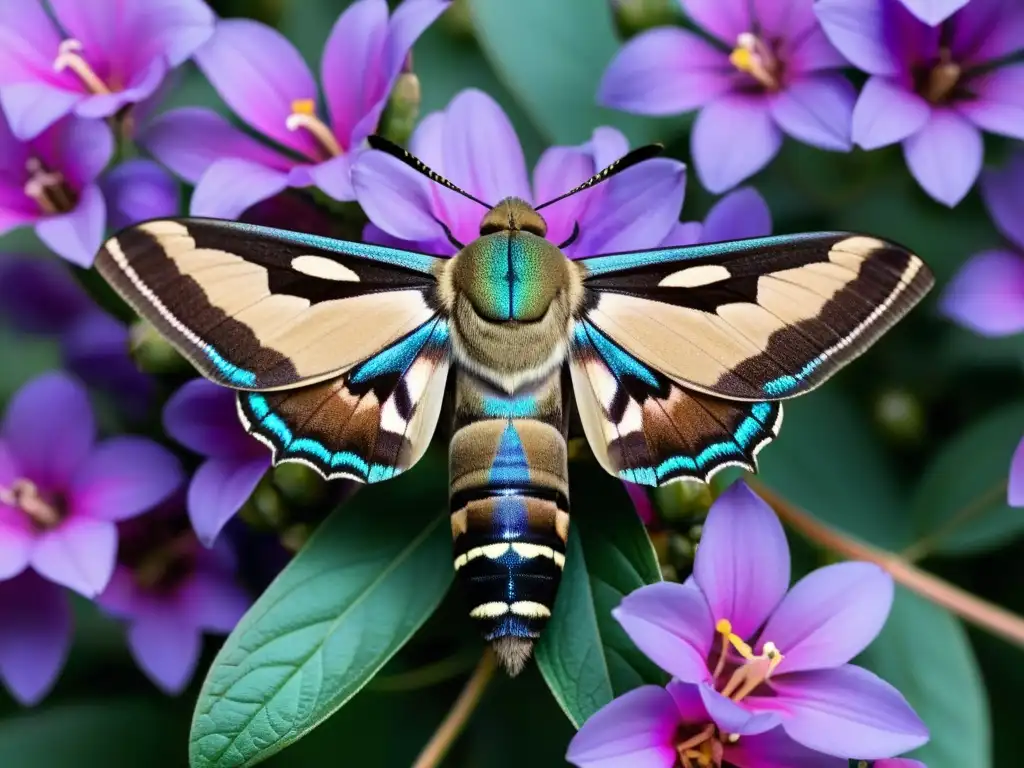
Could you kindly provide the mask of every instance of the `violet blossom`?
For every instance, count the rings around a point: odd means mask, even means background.
[[[542,155],[534,170],[531,184],[521,146],[508,117],[490,96],[472,88],[459,93],[444,111],[426,116],[411,137],[410,151],[438,173],[477,198],[492,205],[511,195],[539,205],[564,193],[625,154],[629,150],[627,139],[615,128],[597,127],[590,141],[575,147],[551,147]],[[656,247],[677,222],[685,191],[685,166],[677,160],[655,158],[629,169],[603,183],[545,208],[542,213],[548,226],[547,239],[557,244],[567,240],[578,223],[579,236],[563,250],[571,258]],[[376,242],[399,243],[426,252],[449,256],[457,251],[444,232],[446,226],[457,241],[467,243],[477,239],[486,208],[426,178],[382,151],[364,152],[353,166],[353,182],[359,201],[371,222],[364,236]]]
[[[944,21],[952,14],[966,5],[971,0],[900,0],[906,8],[919,19],[930,26],[934,26]]]
[[[10,579],[29,568],[49,580],[92,598],[106,587],[113,571],[118,542],[116,522],[137,516],[167,498],[184,480],[179,461],[163,447],[142,437],[120,436],[97,443],[95,418],[84,387],[65,373],[54,372],[41,375],[22,387],[9,402],[0,431],[0,579]]]
[[[597,97],[600,104],[638,114],[669,115],[700,109],[691,133],[691,152],[698,176],[705,187],[716,194],[726,191],[766,166],[779,150],[784,134],[821,149],[846,152],[851,148],[850,125],[855,96],[854,88],[838,70],[846,63],[824,36],[814,15],[813,0],[680,0],[683,10],[712,40],[678,27],[661,27],[639,34],[626,43],[606,70]]]
[[[195,61],[230,108],[255,131],[282,149],[276,149],[240,131],[210,109],[179,108],[156,118],[140,136],[140,142],[178,175],[197,186],[191,204],[192,215],[236,218],[247,208],[290,187],[316,186],[336,200],[354,200],[349,174],[352,159],[375,128],[415,40],[449,6],[449,0],[404,0],[390,16],[385,0],[359,0],[344,11],[333,27],[323,53],[321,78],[324,88],[324,104],[318,106],[318,85],[301,55],[284,36],[272,28],[248,19],[219,20],[212,39],[196,52]]]
[[[870,643],[881,629],[890,610],[894,589],[891,577],[873,563],[847,562],[815,570],[789,589],[790,559],[784,531],[773,511],[740,480],[717,498],[707,517],[695,557],[693,575],[685,584],[664,582],[643,587],[626,596],[613,614],[634,642],[652,660],[680,681],[699,684],[699,693],[709,711],[738,707],[763,720],[763,731],[777,725],[792,739],[813,750],[837,757],[875,759],[891,757],[926,743],[929,731],[897,690],[869,671],[847,663]]]
[[[106,612],[126,622],[128,647],[140,668],[163,692],[174,695],[181,692],[193,677],[201,652],[204,633],[227,634],[232,630],[253,601],[237,580],[234,554],[224,541],[212,549],[203,548],[184,520],[162,511],[123,524],[121,532],[122,545],[118,564],[108,585],[96,601]]]
[[[960,202],[976,181],[983,164],[982,130],[1024,140],[1024,63],[1006,63],[1005,58],[1024,49],[1024,5],[1016,0],[973,0],[934,28],[912,15],[899,0],[820,0],[815,9],[830,40],[854,65],[871,75],[859,96],[853,116],[853,141],[867,150],[901,142],[906,163],[915,179],[930,196],[951,208]]]
[[[765,236],[771,234],[772,226],[771,213],[763,197],[754,187],[743,187],[734,190],[716,201],[703,221],[679,222],[662,241],[665,247],[701,244]]]
[[[141,101],[155,93],[169,70],[183,63],[213,32],[214,14],[202,0],[48,0],[50,15],[40,0],[0,0],[0,101],[15,134],[22,139],[33,138],[70,112],[85,118],[102,118],[112,116],[124,107]]]
[[[225,524],[245,503],[271,465],[271,453],[266,447],[247,433],[238,419],[234,392],[203,379],[194,379],[181,387],[167,402],[163,415],[165,430],[176,441],[206,458],[190,481],[186,508],[193,527],[203,545],[211,546]]]
[[[0,581],[0,679],[11,694],[21,705],[30,706],[42,700],[53,687],[63,666],[71,645],[73,624],[71,606],[65,589],[32,571],[23,571],[20,575]]]

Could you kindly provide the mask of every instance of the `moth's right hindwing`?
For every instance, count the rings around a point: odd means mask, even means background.
[[[435,273],[440,261],[428,255],[233,222],[197,219],[150,221],[122,231],[106,242],[95,260],[98,271],[140,315],[157,327],[208,379],[236,389],[263,391],[310,384],[340,375],[433,319],[437,314]]]

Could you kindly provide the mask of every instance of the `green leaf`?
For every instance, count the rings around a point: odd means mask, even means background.
[[[1024,509],[1010,507],[1007,502],[1006,485],[1012,454],[1024,434],[1024,404],[1015,404],[1000,409],[962,431],[944,446],[925,473],[912,499],[912,517],[920,537],[915,550],[945,554],[968,554],[997,545],[1024,530]]]
[[[551,141],[560,144],[575,144],[588,140],[594,127],[611,124],[623,131],[634,146],[657,139],[666,140],[683,125],[681,120],[659,121],[617,112],[597,106],[596,96],[601,77],[620,46],[614,30],[610,4],[591,0],[470,0],[473,21],[481,46],[497,72]]]
[[[548,685],[562,709],[576,727],[617,696],[646,683],[663,684],[668,678],[637,649],[610,613],[628,593],[644,585],[661,581],[661,572],[649,538],[620,481],[604,472],[599,466],[573,466],[571,500],[573,512],[564,573],[552,618],[537,647],[537,662]]]
[[[825,521],[879,546],[896,551],[911,542],[911,535],[903,498],[893,471],[872,436],[865,416],[837,389],[827,386],[804,397],[786,402],[779,438],[765,448],[759,456],[759,474],[762,480],[797,505]]]
[[[160,699],[138,697],[87,701],[79,703],[51,705],[0,720],[0,752],[3,768],[80,768],[84,766],[103,766],[107,768],[179,768],[185,761],[186,714],[176,702]]]
[[[947,611],[900,587],[887,623],[881,634],[862,656],[861,662],[892,684],[904,695],[930,730],[930,742],[909,756],[924,761],[929,768],[987,768],[991,766],[991,733],[987,698],[980,670],[964,629],[958,620]]]
[[[429,453],[412,471],[394,480],[361,488],[350,502],[334,512],[244,617],[217,656],[203,686],[192,724],[190,757],[193,768],[253,765],[296,741],[348,701],[403,646],[441,601],[453,578],[447,508],[447,474],[443,457]]]

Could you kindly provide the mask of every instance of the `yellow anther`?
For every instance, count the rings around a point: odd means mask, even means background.
[[[736,48],[731,53],[729,57],[729,62],[738,70],[749,73],[753,72],[753,58],[751,52],[744,48]]]
[[[299,99],[293,101],[291,104],[291,111],[294,114],[309,115],[315,115],[315,101],[312,99]]]
[[[285,124],[287,129],[293,132],[304,128],[320,146],[327,156],[332,157],[340,155],[343,151],[330,127],[316,116],[314,99],[298,99],[291,103],[292,112],[286,119]]]
[[[781,63],[770,46],[753,33],[744,32],[737,36],[736,46],[730,54],[729,60],[736,69],[749,75],[769,91],[776,91],[780,86]]]
[[[732,633],[732,627],[731,623],[728,619],[724,619],[724,618],[717,621],[716,626],[716,631],[721,634],[728,636]]]

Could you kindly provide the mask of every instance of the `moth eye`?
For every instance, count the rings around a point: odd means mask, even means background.
[[[480,236],[486,236],[508,230],[507,226],[503,226],[497,223],[485,221],[481,226],[480,231]]]

